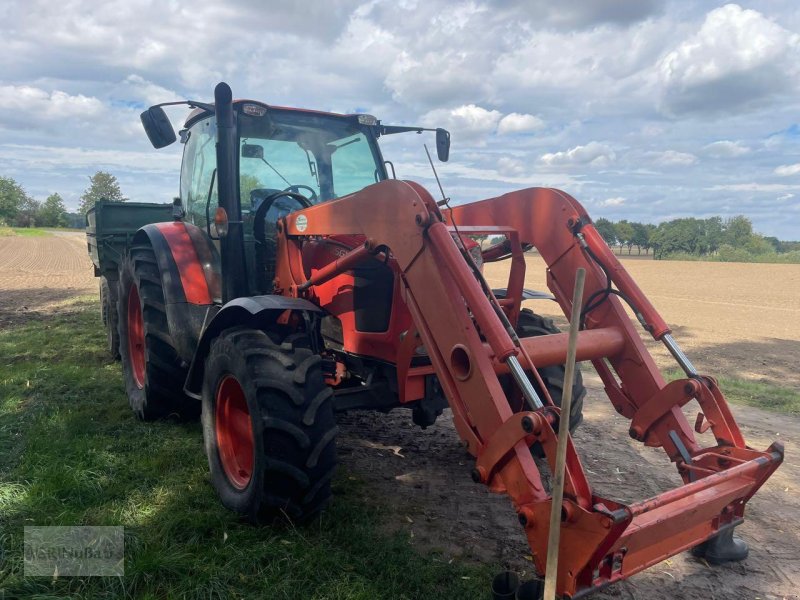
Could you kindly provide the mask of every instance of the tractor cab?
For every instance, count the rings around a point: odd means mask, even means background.
[[[354,193],[389,177],[377,140],[382,135],[409,132],[421,133],[426,128],[382,125],[372,114],[338,114],[273,106],[249,100],[238,100],[231,103],[232,128],[220,154],[218,115],[215,105],[187,102],[196,108],[188,117],[179,136],[184,145],[179,198],[185,220],[204,230],[223,254],[222,271],[248,281],[232,296],[272,293],[275,264],[277,222],[292,212]],[[159,104],[145,112],[142,119],[152,143],[158,148],[170,144],[171,126]],[[230,224],[240,222],[243,261],[227,266],[221,239],[230,234]],[[438,158],[447,160],[449,153],[449,132],[436,129]],[[229,190],[227,201],[220,201],[221,180]]]

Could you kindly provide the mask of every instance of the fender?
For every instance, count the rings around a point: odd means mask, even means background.
[[[132,239],[131,246],[148,241],[154,250],[161,277],[169,330],[179,356],[187,363],[193,358],[206,315],[212,306],[221,304],[221,274],[219,253],[204,231],[192,224],[177,221],[150,224],[139,229]]]
[[[185,393],[191,397],[199,399],[201,394],[205,363],[205,359],[209,351],[211,342],[225,329],[236,326],[244,326],[259,329],[267,328],[276,321],[278,317],[287,310],[319,313],[323,311],[318,307],[306,299],[276,295],[257,296],[237,298],[229,302],[215,313],[203,331],[194,354],[184,388]]]

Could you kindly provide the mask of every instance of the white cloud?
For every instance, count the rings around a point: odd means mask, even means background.
[[[519,133],[527,133],[537,131],[543,128],[544,124],[543,120],[533,115],[528,114],[510,113],[502,118],[499,123],[497,131],[500,135]]]
[[[479,143],[484,143],[487,136],[494,131],[502,115],[498,110],[489,110],[473,104],[469,104],[450,109],[437,109],[429,112],[422,117],[422,123],[427,126],[434,127],[442,127],[449,130],[459,141],[475,141]]]
[[[657,152],[648,152],[644,155],[649,158],[653,164],[660,166],[674,167],[675,166],[688,166],[697,162],[697,157],[692,154],[670,150]]]
[[[30,119],[35,121],[77,118],[87,118],[95,116],[103,111],[103,103],[96,98],[83,95],[71,95],[59,90],[50,91],[27,85],[6,85],[0,87],[0,109],[5,115],[0,120],[4,121],[9,124],[26,125],[25,120]]]
[[[800,173],[800,162],[795,164],[785,165],[778,166],[774,171],[775,174],[781,176],[791,176]]]
[[[627,199],[623,197],[611,197],[613,198],[608,198],[598,203],[599,206],[604,207],[616,207],[621,206],[625,203]]]
[[[800,185],[748,182],[750,183],[728,184],[715,185],[707,189],[714,191],[726,191],[749,192],[765,192],[770,193],[785,192],[795,190],[800,190]]]
[[[747,154],[752,150],[739,142],[737,142],[726,140],[720,140],[706,145],[703,149],[703,153],[708,156],[714,158],[734,158]]]
[[[616,157],[614,150],[610,146],[594,141],[582,146],[576,146],[566,151],[562,151],[554,153],[547,153],[541,156],[541,161],[546,164],[552,166],[565,165],[590,165],[600,167],[605,166],[614,161]]]
[[[497,162],[497,170],[501,175],[514,177],[517,176],[522,176],[529,172],[529,170],[521,160],[509,157],[500,157]]]
[[[735,4],[728,4],[709,12],[699,30],[684,40],[662,58],[659,64],[659,76],[663,91],[663,105],[666,111],[676,115],[686,112],[710,112],[762,105],[774,95],[797,88],[800,75],[800,36],[782,27],[755,10],[746,10]]]

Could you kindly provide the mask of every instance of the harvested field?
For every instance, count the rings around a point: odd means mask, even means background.
[[[471,459],[464,451],[447,416],[423,432],[411,424],[408,412],[398,411],[389,414],[355,413],[340,418],[340,448],[342,473],[363,483],[368,496],[385,508],[386,529],[407,535],[408,543],[422,551],[439,550],[435,560],[473,562],[531,572],[527,547],[509,502],[472,483],[469,477]],[[624,263],[670,324],[676,325],[674,334],[703,372],[770,381],[800,391],[800,377],[795,366],[800,360],[800,306],[800,266],[657,262],[638,260]],[[777,438],[787,445],[787,461],[749,505],[749,512],[740,533],[751,543],[751,556],[741,564],[713,568],[684,554],[656,566],[593,597],[643,600],[797,598],[800,587],[800,534],[795,524],[800,520],[798,444],[800,429],[797,419],[738,405],[734,410],[750,444],[761,449]],[[97,292],[83,236],[67,233],[35,238],[0,238],[0,328],[12,327],[33,318],[44,319],[75,296]],[[627,434],[627,422],[614,412],[600,389],[598,378],[585,374],[588,387],[584,422],[576,436],[578,450],[598,491],[627,501],[644,498],[675,484],[678,478],[660,454],[632,442]],[[545,289],[543,263],[533,255],[529,260],[528,288]],[[492,285],[503,285],[497,265],[486,266]],[[555,304],[540,301],[533,308],[552,315]],[[660,349],[656,355],[662,367],[670,363]],[[192,511],[191,505],[177,506],[176,510]]]
[[[658,261],[620,257],[625,267],[674,331],[674,336],[701,372],[770,382],[791,387],[800,393],[800,372],[796,367],[800,360],[800,265],[665,261]],[[547,290],[544,261],[537,255],[527,256],[526,287],[538,290]],[[490,284],[497,287],[505,287],[507,272],[503,264],[489,264],[485,270]],[[672,367],[675,363],[661,344],[644,337],[660,367]],[[565,324],[559,307],[553,302],[538,302],[531,307],[540,313],[559,318]]]
[[[46,318],[47,312],[74,297],[94,292],[98,289],[98,282],[93,276],[92,264],[88,257],[85,234],[76,232],[54,232],[46,236],[32,237],[18,236],[0,237],[0,328],[21,323],[33,317]]]

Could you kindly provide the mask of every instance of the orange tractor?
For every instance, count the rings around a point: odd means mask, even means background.
[[[547,265],[548,288],[569,319],[577,268],[587,271],[576,360],[593,364],[615,409],[630,421],[630,436],[648,446],[662,448],[683,479],[683,486],[628,506],[594,493],[571,441],[567,447],[557,591],[562,598],[579,598],[689,548],[712,563],[745,558],[748,547],[731,533],[742,522],[745,504],[781,463],[784,451],[777,442],[763,452],[748,447],[714,378],[699,374],[672,337],[668,326],[605,244],[583,207],[571,196],[555,189],[533,188],[451,208],[414,182],[396,180],[377,143],[380,136],[425,129],[384,125],[369,114],[343,115],[277,107],[250,100],[234,101],[226,83],[217,85],[214,104],[185,101],[193,110],[180,133],[184,148],[180,187],[172,222],[151,223],[125,236],[126,248],[115,275],[119,347],[130,405],[141,419],[201,412],[211,480],[225,507],[260,520],[285,515],[298,522],[311,518],[329,503],[336,459],[336,410],[407,408],[416,424],[427,427],[449,406],[455,427],[475,461],[471,476],[494,492],[508,494],[528,539],[538,573],[544,574],[551,499],[533,455],[544,455],[553,468],[568,342],[549,321],[522,307],[523,300],[543,295],[524,289],[526,251],[535,247]],[[627,304],[649,335],[665,344],[686,376],[666,383],[623,307]],[[175,133],[160,104],[142,113],[143,126],[156,149],[176,141]],[[482,275],[482,264],[508,260],[509,276],[505,289],[491,289]],[[576,374],[569,426],[578,425],[585,388]],[[450,133],[435,129],[438,157],[448,160]],[[693,428],[681,407],[695,399],[702,410]],[[486,235],[503,241],[482,249],[470,237]],[[694,433],[712,431],[716,444],[703,448]]]

